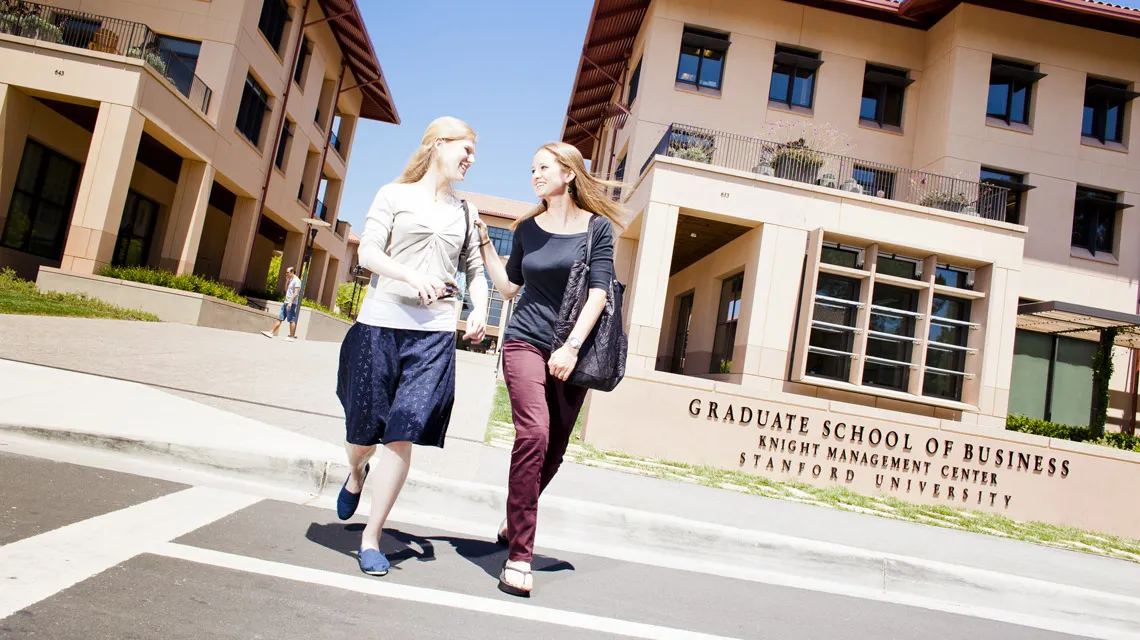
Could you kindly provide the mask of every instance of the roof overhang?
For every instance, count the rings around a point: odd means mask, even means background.
[[[592,157],[602,125],[611,118],[623,116],[624,108],[614,103],[612,97],[624,81],[622,73],[630,58],[635,41],[649,8],[650,0],[595,0],[563,127],[561,140],[575,146],[588,158]],[[1140,37],[1140,11],[1091,0],[900,0],[786,0],[795,3],[924,30],[930,28],[963,2],[1121,35]]]
[[[344,58],[345,64],[355,79],[362,95],[361,118],[396,124],[401,122],[356,0],[317,0],[325,16],[337,16],[328,22]]]
[[[1047,334],[1061,334],[1072,337],[1087,339],[1099,339],[1101,329],[1118,328],[1115,345],[1140,350],[1140,315],[1101,309],[1059,301],[1046,301],[1019,305],[1018,309],[1017,328]]]

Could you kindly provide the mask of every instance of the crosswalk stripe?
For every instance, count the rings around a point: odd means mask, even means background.
[[[126,508],[75,523],[0,547],[0,620],[133,557],[260,501],[259,497],[202,487],[193,487]]]
[[[168,542],[152,552],[157,555],[256,574],[342,589],[387,598],[422,603],[569,627],[630,637],[658,640],[729,640],[728,637],[592,615],[441,590],[397,584],[392,582],[303,567]]]

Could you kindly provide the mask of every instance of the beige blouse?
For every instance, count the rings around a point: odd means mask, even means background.
[[[379,256],[384,253],[403,266],[448,282],[456,283],[457,267],[463,243],[467,244],[466,265],[460,265],[469,283],[485,277],[478,236],[473,224],[476,212],[472,206],[470,224],[464,228],[464,211],[461,201],[449,196],[440,198],[438,202],[418,184],[387,184],[379,190],[366,217],[359,250],[360,264],[374,273],[357,319],[361,323],[392,328],[434,331],[455,331],[461,301],[454,298],[439,300],[429,306],[422,303],[416,290],[407,283],[381,276],[375,272]]]

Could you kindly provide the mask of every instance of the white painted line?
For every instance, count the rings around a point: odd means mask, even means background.
[[[260,501],[259,497],[201,487],[194,487],[123,509],[85,520],[0,547],[0,620],[142,553],[152,552],[158,546]]]
[[[167,542],[154,552],[164,556],[224,568],[330,587],[397,600],[409,601],[568,627],[585,630],[653,640],[730,640],[725,636],[718,636],[679,629],[598,616],[434,589],[397,584],[392,582],[291,565]]]

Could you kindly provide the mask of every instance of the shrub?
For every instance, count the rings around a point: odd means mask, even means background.
[[[247,305],[247,300],[231,288],[220,283],[195,274],[188,274],[176,275],[172,273],[147,267],[118,267],[108,266],[99,271],[99,275],[106,277],[124,280],[173,289],[198,293],[242,305]]]
[[[302,302],[302,306],[339,318],[346,321],[352,322],[352,318],[342,313],[337,313],[333,311],[321,304],[306,298]]]
[[[280,274],[282,262],[282,255],[275,255],[271,260],[266,280],[265,287],[265,292],[276,291],[280,278]]]
[[[1067,425],[1054,423],[1043,420],[1029,418],[1022,415],[1009,415],[1005,426],[1008,430],[1079,442],[1111,447],[1126,450],[1140,452],[1140,437],[1123,433],[1112,432],[1098,435],[1093,427]]]

